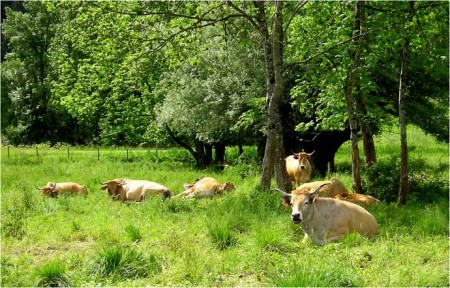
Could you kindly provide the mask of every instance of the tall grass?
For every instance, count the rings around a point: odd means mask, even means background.
[[[290,210],[280,205],[280,197],[277,193],[258,191],[260,165],[254,157],[256,149],[246,146],[244,156],[239,156],[236,148],[227,149],[227,159],[237,163],[221,172],[213,167],[200,171],[194,168],[188,154],[176,149],[161,151],[137,149],[126,157],[126,149],[121,148],[102,151],[98,162],[96,149],[74,147],[68,160],[65,147],[57,149],[40,146],[38,159],[34,148],[11,148],[9,159],[2,147],[1,240],[2,287],[46,285],[59,277],[72,286],[339,286],[448,286],[448,227],[449,219],[448,199],[441,186],[448,184],[448,166],[447,146],[413,130],[419,140],[411,143],[411,193],[407,205],[401,208],[386,201],[369,209],[379,223],[381,233],[371,240],[356,234],[349,235],[337,243],[319,247],[311,242],[302,243],[303,231],[289,219]],[[158,197],[148,199],[140,204],[111,201],[106,192],[100,189],[100,182],[119,177],[150,180],[163,184],[176,194],[182,192],[184,183],[189,183],[203,175],[215,177],[221,182],[232,181],[237,188],[221,197],[201,200],[172,199],[164,202]],[[388,171],[398,152],[396,134],[384,134],[376,138],[379,163],[377,180],[367,192],[376,195],[395,194],[395,172]],[[87,186],[90,194],[86,197],[68,197],[50,198],[42,196],[33,186],[44,186],[49,181],[74,181]],[[340,178],[349,187],[351,182],[350,153],[345,143],[336,157],[337,173],[328,175]]]

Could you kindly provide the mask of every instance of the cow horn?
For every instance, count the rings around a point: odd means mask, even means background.
[[[314,151],[308,154],[308,156],[310,156],[314,154],[315,153],[315,149]]]
[[[282,195],[283,196],[289,195],[291,194],[287,193],[284,191],[278,188],[273,188],[269,190],[272,191],[276,191]]]
[[[328,185],[331,183],[329,182],[327,183],[322,184],[318,187],[312,192],[309,193],[312,194],[313,194],[319,191],[323,186]]]

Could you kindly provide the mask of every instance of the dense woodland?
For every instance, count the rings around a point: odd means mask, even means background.
[[[191,153],[199,167],[224,160],[225,146],[257,145],[263,161],[261,186],[267,188],[273,172],[280,187],[287,187],[283,158],[292,152],[315,151],[314,164],[319,174],[334,169],[334,154],[343,143],[351,139],[353,144],[362,139],[366,167],[377,161],[372,136],[392,127],[412,123],[443,142],[449,139],[448,113],[449,2],[350,2],[306,1],[284,2],[219,1],[215,2],[172,2],[46,1],[20,2],[2,2],[2,34],[1,131],[3,144],[18,145],[39,143],[81,145],[164,147],[181,146]]]

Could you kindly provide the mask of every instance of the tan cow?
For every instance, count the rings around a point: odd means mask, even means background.
[[[170,198],[171,194],[170,190],[166,187],[158,183],[145,180],[134,180],[130,179],[118,178],[101,183],[102,187],[100,188],[107,191],[109,195],[113,200],[130,201],[136,201],[141,202],[149,196],[156,195],[160,195],[164,198]]]
[[[323,184],[313,191],[308,193],[297,193],[296,189],[291,195],[282,191],[283,199],[287,196],[291,199],[292,212],[291,217],[294,223],[298,223],[314,242],[321,245],[338,240],[349,233],[356,232],[365,236],[372,237],[378,233],[378,224],[374,217],[366,210],[356,204],[331,198],[321,197],[318,195],[318,191],[327,184]]]
[[[294,183],[296,187],[311,180],[312,168],[309,159],[314,152],[310,153],[301,152],[299,153],[295,153],[289,156],[285,159],[286,163],[286,168],[289,179]]]
[[[53,182],[48,182],[45,186],[41,188],[35,187],[39,190],[45,195],[52,197],[56,197],[64,193],[75,195],[81,194],[86,197],[88,193],[86,186],[84,186],[74,182],[63,182],[59,183]]]
[[[343,192],[333,197],[337,199],[354,203],[363,207],[366,207],[380,203],[380,200],[377,199],[369,195],[353,193]]]
[[[324,184],[329,184],[324,186],[319,191],[319,195],[322,197],[332,197],[332,198],[339,194],[343,193],[348,192],[347,188],[345,186],[339,179],[335,178],[331,178],[330,180],[322,181],[316,181],[302,184],[294,190],[305,191],[302,193],[307,193],[318,188],[320,186]]]
[[[227,182],[223,184],[220,183],[215,179],[210,177],[201,178],[196,180],[194,184],[187,184],[183,185],[185,191],[173,197],[178,197],[183,196],[186,198],[212,198],[215,194],[223,195],[227,191],[233,190],[234,186],[231,182]]]

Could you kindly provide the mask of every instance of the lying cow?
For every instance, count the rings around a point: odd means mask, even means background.
[[[149,196],[156,195],[160,195],[164,198],[171,198],[171,191],[166,187],[158,183],[145,180],[135,180],[120,178],[111,180],[101,183],[102,187],[100,188],[107,191],[109,195],[113,200],[130,201],[136,201],[141,202]]]
[[[333,197],[336,199],[351,202],[363,207],[366,207],[380,203],[380,200],[377,199],[369,195],[353,193],[343,192]]]
[[[212,198],[215,194],[223,195],[227,191],[233,190],[234,186],[231,182],[227,182],[223,184],[220,183],[215,179],[211,177],[201,178],[196,180],[194,184],[186,184],[182,187],[186,190],[175,196],[177,197],[182,196],[186,198]]]
[[[84,186],[74,182],[63,182],[59,183],[53,182],[48,182],[45,187],[39,188],[35,186],[38,190],[39,190],[45,195],[52,197],[56,197],[64,193],[75,195],[81,194],[86,197],[88,193],[86,186]]]
[[[286,168],[289,179],[294,183],[296,187],[311,180],[312,168],[309,159],[314,152],[310,153],[301,152],[299,153],[295,153],[289,156],[285,159],[286,163]]]
[[[290,194],[278,190],[282,193],[283,199],[290,198],[290,203],[292,207],[292,212],[291,217],[294,223],[300,224],[303,229],[312,239],[316,243],[321,245],[338,240],[347,234],[354,232],[370,237],[375,236],[378,232],[378,225],[374,217],[365,209],[357,205],[352,203],[331,198],[319,197],[318,192],[321,188],[328,184],[323,184],[310,193],[299,193],[295,190]],[[304,241],[308,238],[305,234]]]
[[[348,191],[344,184],[338,179],[336,178],[332,178],[332,179],[325,181],[316,181],[302,184],[294,190],[305,191],[302,193],[306,193],[308,192],[316,189],[322,185],[323,187],[324,188],[320,189],[319,195],[322,197],[332,197],[332,198],[339,194],[343,193],[347,193]],[[323,185],[323,184],[329,184],[324,186]]]

